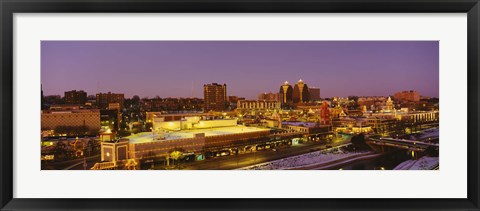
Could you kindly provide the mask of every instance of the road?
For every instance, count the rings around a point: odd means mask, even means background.
[[[334,140],[330,143],[307,142],[293,146],[282,148],[275,148],[276,152],[271,149],[255,152],[243,154],[220,157],[205,160],[182,164],[182,169],[187,170],[228,170],[240,168],[265,162],[271,161],[288,157],[307,153],[323,149],[325,149],[327,145],[336,146],[349,143],[351,139],[346,138]],[[156,165],[156,169],[161,169],[164,167]]]
[[[82,170],[84,169],[82,164],[83,164],[83,157],[73,160],[69,160],[60,162],[48,162],[44,165],[42,165],[42,170],[48,170],[46,169],[53,170],[63,170],[66,168]],[[99,162],[100,160],[100,154],[92,156],[85,158],[87,159],[87,163],[93,163],[90,167],[96,162]],[[81,168],[77,168],[79,167],[76,165],[80,165]]]

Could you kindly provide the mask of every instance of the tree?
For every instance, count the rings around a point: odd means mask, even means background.
[[[151,122],[146,122],[145,125],[145,131],[150,132],[152,131],[153,123]]]
[[[361,133],[357,135],[356,135],[351,138],[351,142],[356,149],[369,149],[369,147],[366,143],[366,141],[365,134]]]
[[[132,133],[126,130],[119,130],[117,133],[117,135],[120,137],[124,137],[132,135],[130,134]]]
[[[179,151],[174,151],[170,153],[170,158],[171,158],[175,161],[177,161],[183,157],[183,153]],[[175,166],[175,163],[174,164]]]
[[[139,105],[140,101],[140,99],[138,95],[134,95],[131,100],[132,100],[132,105],[135,105],[133,106],[138,105]]]
[[[348,96],[348,99],[353,100],[355,102],[357,102],[359,97],[357,96]]]
[[[438,157],[439,155],[438,148],[431,146],[429,146],[426,150],[425,152],[427,156],[432,157]]]
[[[55,147],[54,155],[54,159],[58,161],[63,160],[67,157],[66,156],[67,152],[65,148],[65,144],[63,142],[59,141],[58,141]]]

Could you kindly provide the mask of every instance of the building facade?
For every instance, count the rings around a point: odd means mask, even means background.
[[[420,101],[420,93],[416,91],[412,90],[408,91],[406,91],[398,92],[394,94],[394,99],[397,101],[405,101],[416,102]]]
[[[278,93],[273,93],[269,92],[271,93],[262,93],[258,95],[258,100],[277,101],[280,101],[280,94]]]
[[[213,84],[205,84],[204,87],[204,110],[205,112],[212,111],[222,111],[226,109],[227,103],[227,88],[226,84],[221,85],[223,84],[211,83]]]
[[[87,100],[87,93],[82,90],[76,91],[78,90],[74,90],[70,91],[64,92],[64,102],[67,104],[79,104],[84,105]]]
[[[320,101],[320,88],[309,88],[310,97],[310,101]]]
[[[305,102],[309,102],[310,100],[310,95],[308,86],[300,79],[294,87],[293,90],[292,99],[294,103]]]
[[[281,108],[281,104],[279,101],[271,100],[257,100],[259,101],[251,100],[239,100],[237,104],[237,109],[259,110],[270,110],[279,109]]]
[[[289,81],[285,81],[283,85],[281,85],[279,93],[280,100],[282,104],[284,104],[291,103],[292,101],[293,88],[292,87],[288,82]]]
[[[110,109],[106,110],[100,110],[100,122],[102,129],[106,130],[110,129],[110,130],[115,132],[119,130],[120,123],[122,118],[121,114],[118,110],[114,109]]]
[[[100,93],[96,94],[96,101],[98,108],[103,109],[108,109],[110,103],[118,103],[119,105],[120,110],[123,109],[124,101],[124,94],[120,94],[108,92],[109,93]]]
[[[59,130],[66,130],[64,131],[75,130],[86,130],[93,133],[94,131],[98,132],[100,128],[100,110],[78,110],[56,111],[49,111],[43,110],[41,116],[41,126],[42,130],[52,130],[56,133],[64,133]]]

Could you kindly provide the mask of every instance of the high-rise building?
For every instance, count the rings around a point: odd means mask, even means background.
[[[101,109],[108,109],[110,103],[118,103],[121,111],[123,109],[124,99],[124,94],[118,94],[109,92],[107,93],[100,93],[96,94],[96,102],[97,106]]]
[[[78,90],[74,90],[70,91],[64,92],[64,102],[67,104],[79,104],[84,105],[87,100],[87,93],[82,90],[76,91]]]
[[[394,94],[394,99],[397,101],[407,101],[416,102],[420,101],[420,93],[416,91],[412,90],[408,91],[406,91],[398,92]]]
[[[294,87],[293,90],[292,98],[294,103],[302,102],[306,102],[310,101],[310,97],[309,90],[308,86],[300,79]]]
[[[285,81],[283,85],[281,85],[279,93],[280,101],[283,103],[281,104],[286,104],[292,102],[292,96],[293,90],[292,86],[287,82],[289,81]]]
[[[310,97],[310,101],[319,101],[320,99],[320,88],[309,88]]]
[[[223,84],[211,83],[213,84],[204,84],[204,110],[205,112],[212,111],[222,111],[226,109],[227,105],[227,88],[226,84],[221,85]]]
[[[280,94],[278,93],[273,93],[269,92],[271,93],[262,93],[258,95],[258,100],[273,101],[280,101]]]

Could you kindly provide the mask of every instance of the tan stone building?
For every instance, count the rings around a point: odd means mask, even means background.
[[[56,111],[42,111],[41,118],[41,126],[42,130],[54,130],[58,127],[62,126],[67,127],[79,127],[84,126],[91,130],[100,130],[100,111],[95,109],[96,110],[78,110]]]

